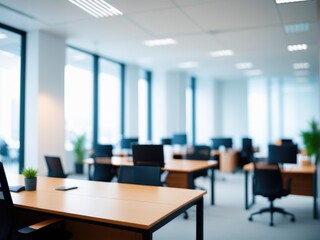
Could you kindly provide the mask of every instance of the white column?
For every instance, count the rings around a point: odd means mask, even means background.
[[[125,78],[125,137],[137,137],[139,133],[138,128],[138,81],[140,76],[139,74],[139,70],[140,70],[138,66],[128,64],[126,65]]]
[[[171,135],[175,133],[186,133],[186,89],[188,77],[187,73],[175,71],[169,71],[166,75],[166,94],[167,100],[166,105],[167,113],[166,118],[168,133]]]
[[[64,78],[65,56],[65,39],[42,31],[28,32],[27,47],[27,67],[26,90],[26,115],[25,138],[25,167],[37,167],[39,170],[39,174],[47,174],[47,168],[44,159],[44,154],[61,156],[63,162],[65,158],[65,151],[64,144],[65,140],[64,125]]]

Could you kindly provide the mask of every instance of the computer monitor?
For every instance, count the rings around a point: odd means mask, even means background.
[[[281,139],[281,145],[292,145],[293,144],[293,140],[291,139]]]
[[[121,141],[120,145],[121,149],[131,149],[131,148],[133,144],[137,144],[139,140],[139,139],[135,137],[133,138],[125,138],[121,139]]]
[[[297,163],[297,158],[298,148],[296,144],[287,145],[283,145],[279,146],[280,145],[269,144],[268,149],[268,162],[271,163],[281,163],[279,164],[286,163]]]
[[[187,134],[174,134],[172,140],[172,144],[175,145],[187,145]]]
[[[232,147],[232,138],[213,138],[211,139],[212,143],[212,149],[214,150],[218,150],[220,146],[224,146],[227,149],[231,149]]]
[[[164,167],[164,156],[163,145],[140,144],[134,144],[133,146],[132,144],[132,149],[133,161],[134,165],[147,166],[157,166]]]

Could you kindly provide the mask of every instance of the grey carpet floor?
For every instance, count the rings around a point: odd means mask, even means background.
[[[249,214],[262,208],[267,207],[269,203],[264,197],[256,197],[256,203],[250,210],[244,210],[244,174],[240,172],[233,174],[216,174],[216,206],[210,206],[210,197],[208,193],[205,197],[204,210],[204,234],[206,240],[210,240],[214,239],[221,240],[249,240],[253,239],[266,240],[320,240],[320,220],[313,220],[313,197],[308,197],[291,195],[275,201],[275,206],[282,207],[296,215],[296,222],[292,223],[289,216],[285,217],[281,214],[276,213],[274,217],[275,227],[269,227],[270,214],[266,213],[255,216],[253,222],[248,221]],[[196,212],[194,207],[188,211],[189,215],[189,219],[185,221],[181,215],[154,233],[154,240],[195,239],[195,226]],[[200,180],[197,185],[205,185],[209,190],[209,179]]]

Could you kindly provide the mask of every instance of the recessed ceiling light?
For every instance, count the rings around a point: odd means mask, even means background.
[[[0,33],[0,39],[4,39],[7,38],[7,35],[3,33]]]
[[[123,13],[114,7],[103,0],[70,0],[68,1],[74,4],[83,10],[97,18],[106,17],[116,15],[122,15]]]
[[[246,76],[251,76],[249,77],[254,76],[258,76],[262,75],[262,71],[259,69],[255,69],[253,70],[248,70],[245,72]]]
[[[286,24],[284,27],[284,29],[287,34],[303,32],[308,32],[310,27],[309,23],[299,23],[297,24]]]
[[[253,67],[253,64],[250,62],[244,62],[240,63],[237,63],[235,66],[236,68],[241,70],[242,69],[249,69]]]
[[[169,38],[165,39],[148,40],[144,41],[144,44],[147,46],[151,47],[155,46],[172,45],[177,43],[176,40]]]
[[[309,47],[308,46],[307,44],[298,44],[294,45],[288,45],[288,51],[296,51],[305,50]]]
[[[308,1],[310,0],[276,0],[274,1],[278,4],[290,3],[297,2],[301,2]]]
[[[185,68],[186,69],[191,68],[195,68],[199,66],[199,63],[197,62],[182,62],[181,64],[180,62],[178,66],[181,68]]]
[[[210,55],[213,57],[217,57],[230,56],[234,55],[234,52],[231,50],[218,50],[220,51],[216,51],[210,52]]]
[[[309,69],[310,66],[309,63],[305,62],[301,63],[294,63],[293,66],[294,69]]]

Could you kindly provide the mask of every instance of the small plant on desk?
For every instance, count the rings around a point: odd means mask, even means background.
[[[26,191],[31,191],[36,190],[37,182],[37,178],[38,170],[33,168],[25,168],[24,170],[23,168],[22,174],[25,178],[25,187]]]

